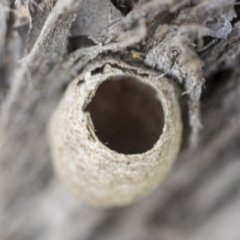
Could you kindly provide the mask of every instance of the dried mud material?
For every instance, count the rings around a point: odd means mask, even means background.
[[[75,196],[88,204],[99,207],[123,206],[134,202],[156,187],[170,169],[178,153],[181,141],[182,125],[179,106],[175,87],[165,78],[158,78],[150,73],[140,73],[129,66],[121,67],[115,64],[113,65],[106,62],[97,67],[93,66],[70,83],[58,107],[51,118],[49,125],[49,138],[55,170],[63,182]]]

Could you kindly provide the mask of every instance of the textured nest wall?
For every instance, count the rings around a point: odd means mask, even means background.
[[[159,79],[150,74],[142,77],[138,72],[134,73],[131,68],[121,69],[117,64],[113,67],[107,63],[98,68],[94,68],[82,76],[78,76],[69,86],[60,103],[50,120],[49,129],[49,141],[56,171],[65,184],[82,200],[94,206],[110,207],[125,206],[137,200],[156,187],[168,172],[179,151],[182,133],[182,124],[177,95],[174,86],[165,78]]]
[[[0,101],[1,105],[0,120],[0,239],[40,239],[167,239],[203,239],[234,240],[240,238],[239,223],[239,179],[240,166],[239,162],[240,126],[239,105],[238,100],[240,96],[239,73],[240,28],[239,19],[239,2],[231,0],[161,0],[118,1],[98,0],[16,1],[0,0]],[[183,131],[181,151],[171,172],[156,190],[143,199],[128,207],[116,209],[98,210],[88,207],[71,197],[58,181],[52,167],[49,147],[47,139],[47,126],[50,118],[63,96],[67,86],[81,74],[87,73],[91,67],[105,62],[116,62],[122,70],[130,67],[134,73],[143,76],[152,72],[160,79],[164,78],[176,85],[179,91],[179,103],[182,111]]]

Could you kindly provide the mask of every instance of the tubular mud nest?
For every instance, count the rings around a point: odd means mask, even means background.
[[[178,152],[181,141],[182,124],[176,91],[173,85],[164,78],[159,79],[150,74],[144,76],[132,71],[131,67],[125,69],[105,63],[97,69],[93,69],[74,80],[69,86],[60,104],[52,117],[49,127],[49,137],[56,171],[67,187],[79,198],[91,205],[104,207],[125,205],[135,201],[154,188],[169,170]]]

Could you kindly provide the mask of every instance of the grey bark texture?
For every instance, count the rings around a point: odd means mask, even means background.
[[[200,240],[204,239],[231,240],[240,239],[240,111],[239,99],[240,97],[239,64],[240,41],[239,2],[232,0],[144,0],[134,1],[130,4],[123,0],[117,9],[110,0],[95,1],[91,0],[48,0],[24,1],[0,0],[0,205],[0,239],[7,240],[47,239],[65,240],[121,239],[138,240]],[[171,172],[155,191],[133,205],[123,208],[101,210],[91,208],[73,198],[62,186],[56,177],[52,167],[46,133],[48,120],[62,97],[67,85],[90,64],[101,62],[104,59],[120,60],[134,67],[141,68],[145,71],[151,70],[176,82],[183,94],[180,100],[184,125],[183,140],[181,151]]]

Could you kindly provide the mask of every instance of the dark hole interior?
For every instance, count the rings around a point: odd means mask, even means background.
[[[112,4],[122,13],[122,15],[126,16],[133,8],[133,6],[136,1],[137,0],[111,0]]]
[[[151,149],[158,140],[162,132],[164,121],[162,105],[156,97],[156,91],[151,87],[143,83],[136,79],[121,76],[121,77],[110,78],[103,82],[98,88],[95,95],[85,110],[91,113],[90,114],[95,128],[96,134],[100,141],[111,149],[119,153],[132,154],[142,153]]]

